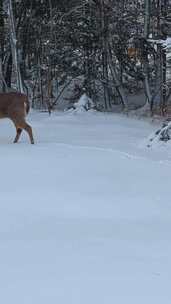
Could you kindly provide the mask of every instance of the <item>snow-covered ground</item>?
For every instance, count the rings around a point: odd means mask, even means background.
[[[35,133],[36,145],[30,145],[26,134],[23,134],[19,144],[11,144],[15,131],[11,122],[0,120],[0,168],[1,172],[0,187],[0,303],[5,304],[149,304],[171,304],[171,298],[171,148],[170,144],[163,144],[150,148],[146,148],[146,139],[156,126],[146,122],[110,114],[83,113],[77,114],[60,113],[49,116],[44,113],[32,113],[29,117]]]

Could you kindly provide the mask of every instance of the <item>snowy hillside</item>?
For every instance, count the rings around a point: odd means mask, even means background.
[[[0,166],[1,170],[0,197],[0,303],[5,304],[143,304],[170,304],[171,300],[170,282],[171,276],[171,145],[162,143],[158,147],[146,148],[146,139],[156,128],[149,123],[111,114],[98,114],[93,112],[76,114],[61,113],[50,116],[43,113],[33,113],[29,116],[35,135],[36,145],[30,145],[26,134],[23,134],[19,144],[12,144],[15,131],[11,122],[0,120],[0,147],[1,151]]]

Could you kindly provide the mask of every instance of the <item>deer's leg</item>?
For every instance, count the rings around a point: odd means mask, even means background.
[[[17,132],[16,136],[14,140],[14,143],[17,143],[20,137],[22,130],[21,128],[16,128],[16,132]]]
[[[30,140],[31,144],[34,144],[34,140],[31,126],[25,122],[23,129],[28,133]]]
[[[28,133],[30,140],[31,144],[34,144],[34,140],[31,126],[28,124],[26,122],[24,118],[20,118],[18,119],[13,119],[13,121],[15,125],[17,132],[16,138],[15,138],[14,142],[16,143],[18,140],[20,136],[23,129]]]

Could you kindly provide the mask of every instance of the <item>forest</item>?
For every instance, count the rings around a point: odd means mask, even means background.
[[[24,92],[29,96],[33,108],[51,112],[54,109],[67,109],[72,108],[82,95],[86,94],[91,102],[87,105],[87,110],[92,107],[99,111],[126,112],[142,108],[152,115],[157,114],[165,116],[170,113],[171,93],[171,38],[171,0],[69,0],[0,0],[0,75],[1,91],[7,92],[13,90]]]

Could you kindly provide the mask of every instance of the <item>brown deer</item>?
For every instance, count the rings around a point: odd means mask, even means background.
[[[0,93],[0,118],[9,118],[14,123],[16,130],[16,136],[13,143],[17,143],[23,129],[28,133],[30,140],[31,144],[34,144],[34,141],[31,126],[27,124],[25,118],[28,113],[30,108],[29,103],[28,97],[25,95],[21,93],[17,92],[11,92],[7,93]]]

